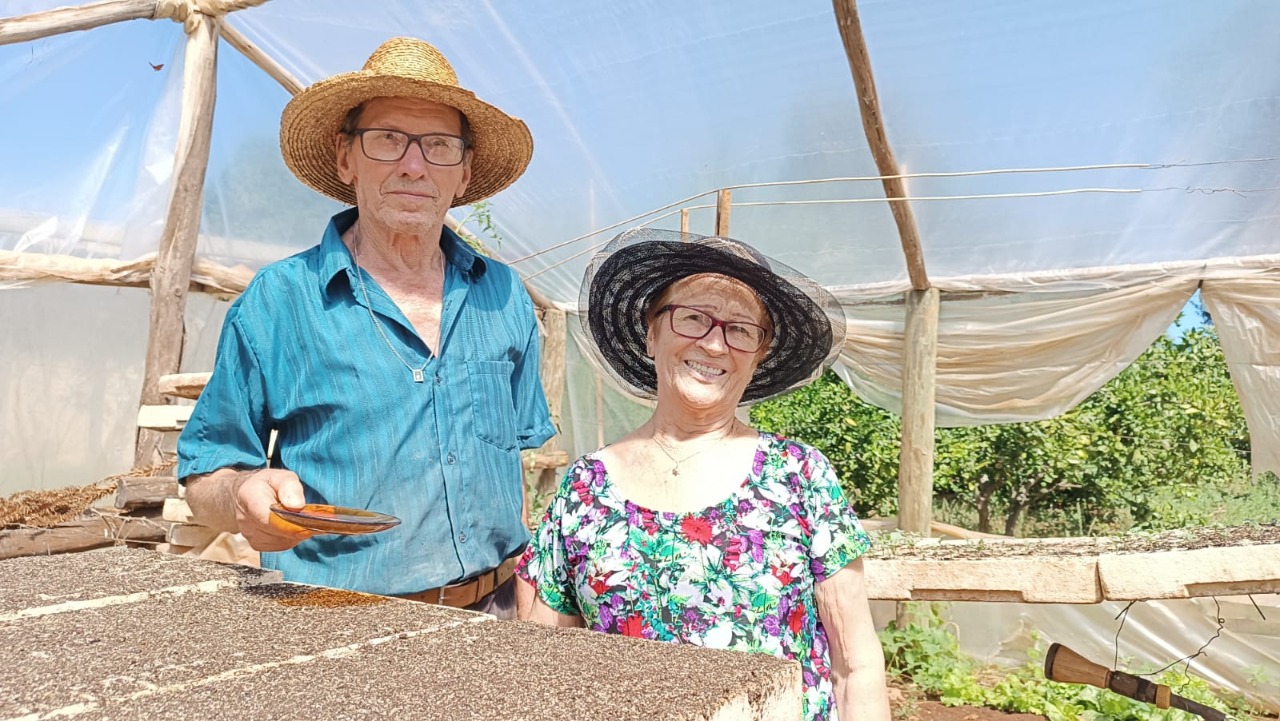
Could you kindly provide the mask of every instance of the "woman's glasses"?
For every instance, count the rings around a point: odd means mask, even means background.
[[[726,343],[729,347],[742,352],[751,353],[759,351],[768,340],[769,330],[757,324],[745,322],[720,320],[698,309],[686,306],[670,304],[659,309],[658,314],[669,313],[670,330],[683,337],[693,339],[702,339],[714,329],[720,326]]]

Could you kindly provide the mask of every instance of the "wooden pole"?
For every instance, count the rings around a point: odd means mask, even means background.
[[[931,523],[932,481],[934,447],[937,338],[940,305],[939,292],[935,287],[927,290],[911,290],[906,293],[906,317],[904,333],[904,379],[902,405],[902,438],[899,477],[899,503],[898,520],[900,529],[928,536]]]
[[[561,426],[562,410],[566,376],[566,361],[567,315],[565,311],[557,309],[546,309],[543,315],[543,326],[546,332],[546,338],[541,350],[540,375],[552,421],[558,430]],[[540,496],[554,492],[558,484],[558,468],[542,468],[534,484],[535,493]],[[549,455],[560,449],[558,433],[539,449],[539,453]]]
[[[869,57],[858,17],[855,0],[832,0],[839,30],[854,79],[864,130],[880,176],[898,176],[900,172],[884,128]],[[926,273],[918,232],[910,205],[904,200],[895,200],[888,204],[897,225],[913,289],[922,290],[931,287]],[[884,177],[882,181],[886,196],[891,199],[908,198],[902,178]]]
[[[679,213],[680,221],[680,231],[683,233],[689,233],[689,210],[686,208],[682,208]]]
[[[224,24],[221,28],[221,36],[230,45],[241,53],[285,88],[292,95],[296,95],[306,87],[282,66],[253,43],[238,30],[229,24]]]
[[[85,30],[122,21],[153,18],[157,0],[104,0],[77,7],[64,7],[8,18],[0,19],[0,45],[29,41],[63,33]]]
[[[169,208],[151,280],[152,295],[149,333],[141,398],[142,406],[168,403],[157,387],[160,376],[179,373],[184,341],[184,313],[200,225],[204,179],[208,163],[216,88],[217,51],[220,23],[217,18],[198,16],[189,28],[185,57],[182,113],[180,121]],[[160,460],[160,445],[163,434],[140,429],[135,450],[135,465],[149,465]]]
[[[715,225],[715,236],[728,237],[730,225],[731,201],[732,191],[728,189],[720,189],[717,194]]]
[[[604,447],[604,415],[603,392],[603,383],[600,374],[595,374],[595,397],[597,438],[596,447],[600,448]]]

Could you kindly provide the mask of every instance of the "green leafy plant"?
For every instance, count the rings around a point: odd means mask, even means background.
[[[982,666],[961,652],[956,637],[948,630],[937,605],[908,604],[904,616],[913,620],[902,625],[891,621],[880,634],[888,674],[915,686],[918,691],[947,705],[984,706],[1010,712],[1041,714],[1053,721],[1190,721],[1198,717],[1174,709],[1163,710],[1097,687],[1048,681],[1042,673],[1047,646],[1036,636],[1025,665],[1011,670]],[[1258,712],[1243,701],[1215,693],[1203,679],[1175,671],[1167,671],[1154,680],[1170,687],[1177,694],[1225,712],[1234,719],[1253,718]]]

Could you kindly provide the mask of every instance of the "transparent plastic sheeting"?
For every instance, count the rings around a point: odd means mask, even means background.
[[[1105,310],[1113,324],[1055,341],[1063,356],[1029,351],[1022,370],[999,364],[968,372],[1003,400],[940,388],[942,422],[976,422],[1058,412],[1138,351],[1174,313],[1192,272],[1138,290],[1127,267],[1280,253],[1280,48],[1269,31],[1280,23],[1280,4],[1262,0],[1092,0],[1067,5],[862,1],[859,8],[890,142],[905,173],[930,279],[943,289],[969,283],[983,293],[1009,283],[1048,294],[945,304],[942,341],[976,363],[972,329],[998,340],[989,320],[1001,316],[1022,328],[1056,326],[1058,313],[1082,319],[1084,308]],[[571,308],[590,250],[639,222],[674,228],[678,217],[657,209],[687,201],[692,231],[711,231],[715,189],[734,185],[731,233],[830,286],[844,297],[866,348],[847,347],[841,371],[860,393],[892,407],[893,370],[883,362],[897,319],[873,303],[907,288],[901,244],[864,137],[847,60],[828,0],[613,3],[415,2],[408,0],[272,0],[226,19],[303,82],[358,68],[377,45],[395,35],[417,35],[441,47],[467,88],[529,123],[536,149],[527,175],[491,201],[496,234],[486,240],[545,296]],[[185,36],[177,22],[138,20],[0,48],[0,198],[0,251],[132,261],[155,251],[167,211],[179,111]],[[218,93],[199,252],[206,259],[254,268],[313,244],[336,205],[298,184],[283,167],[275,138],[287,93],[224,42],[219,48]],[[76,459],[54,440],[63,434],[55,413],[24,416],[28,460],[0,466],[0,485],[76,484],[121,470],[119,450],[132,444],[130,409]],[[135,395],[143,341],[114,329],[146,322],[120,301],[95,306],[44,288],[41,307],[91,312],[104,336],[78,382]],[[1241,362],[1232,375],[1249,397],[1275,397],[1274,360],[1257,349],[1274,347],[1274,322],[1226,276],[1217,279],[1225,347]],[[56,323],[20,322],[7,326],[0,347],[4,357],[42,359],[43,365],[21,370],[23,392],[66,385],[57,361],[69,351]],[[575,447],[611,434],[596,431],[595,415],[613,416],[620,432],[632,416],[618,396],[596,414],[593,376],[568,379],[574,398],[562,424]],[[1245,405],[1256,450],[1273,463],[1276,409]],[[63,0],[10,0],[0,13],[15,15],[63,6]],[[18,288],[0,295],[0,311],[12,318],[30,307]],[[0,408],[17,409],[19,388],[11,385]],[[966,327],[947,320],[983,312]],[[1086,358],[1105,344],[1112,355]]]
[[[1206,648],[1191,663],[1189,672],[1208,681],[1214,688],[1238,694],[1259,708],[1275,713],[1280,711],[1280,595],[1266,595],[1162,600],[1135,603],[1122,615],[1129,604],[1109,601],[1094,605],[1031,604],[966,602],[936,604],[949,629],[958,638],[961,650],[972,657],[995,664],[1015,667],[1027,664],[1037,646],[1035,657],[1042,664],[1044,651],[1055,641],[1106,667],[1134,674],[1148,674]],[[871,604],[878,628],[894,618],[895,603],[875,601]],[[1169,670],[1187,672],[1187,663],[1174,664]]]

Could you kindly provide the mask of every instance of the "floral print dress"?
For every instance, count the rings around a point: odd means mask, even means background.
[[[815,586],[867,551],[871,542],[845,498],[828,460],[814,447],[761,432],[751,473],[734,494],[720,504],[689,513],[655,512],[623,498],[614,487],[603,463],[594,453],[583,456],[570,467],[516,573],[534,585],[542,601],[559,613],[579,616],[595,631],[723,649],[771,654],[801,663],[806,720],[835,718],[827,638],[816,611]]]

